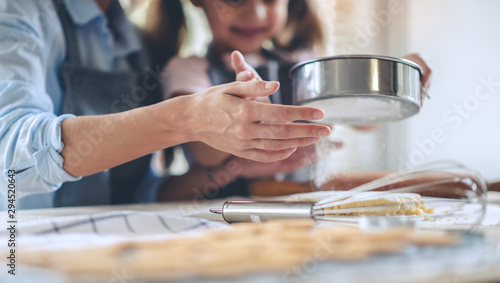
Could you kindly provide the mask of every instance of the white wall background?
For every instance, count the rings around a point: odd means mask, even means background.
[[[389,128],[389,146],[399,142],[405,145],[396,154],[388,155],[388,165],[400,167],[407,163],[414,165],[429,161],[441,159],[452,159],[457,160],[479,171],[488,179],[500,179],[500,18],[500,1],[490,0],[412,0],[403,2],[404,8],[402,13],[396,17],[388,31],[388,53],[401,54],[417,51],[427,54],[432,59],[433,75],[432,85],[430,91],[432,99],[426,102],[420,114]]]
[[[415,52],[424,53],[432,59],[433,78],[430,92],[432,99],[427,101],[419,114],[402,122],[390,123],[375,133],[360,133],[346,127],[338,127],[333,136],[345,140],[345,148],[328,154],[318,165],[318,175],[346,171],[393,170],[416,165],[435,160],[450,159],[457,160],[477,170],[490,180],[500,179],[500,15],[500,1],[489,0],[336,0],[335,16],[331,19],[334,29],[328,31],[334,33],[333,54],[375,54],[397,56]],[[318,0],[325,3],[329,1]]]

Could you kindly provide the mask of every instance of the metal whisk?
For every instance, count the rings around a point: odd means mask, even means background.
[[[469,219],[469,223],[479,223],[484,217],[486,209],[486,196],[487,186],[485,181],[479,173],[455,161],[439,161],[411,169],[398,171],[357,187],[348,191],[317,192],[301,194],[293,196],[286,201],[226,201],[221,209],[210,209],[211,212],[221,214],[227,222],[259,222],[272,219],[297,218],[312,218],[316,220],[337,221],[353,221],[353,216],[368,215],[407,217],[412,215],[402,215],[405,211],[396,212],[395,215],[388,215],[385,211],[398,205],[398,201],[387,203],[381,203],[373,200],[390,197],[399,198],[399,206],[412,205],[404,202],[404,198],[426,196],[425,206],[434,213],[419,216],[433,220],[452,217],[456,218],[462,216]],[[356,204],[365,205],[372,199],[372,204],[368,206],[356,206]],[[318,193],[322,195],[318,199]]]

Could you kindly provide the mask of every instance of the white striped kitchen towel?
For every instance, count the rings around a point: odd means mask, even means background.
[[[24,223],[19,221],[17,225],[17,235],[46,235],[51,234],[86,233],[105,235],[131,235],[176,234],[196,232],[197,233],[210,230],[228,229],[230,225],[214,221],[209,221],[202,218],[186,217],[175,215],[168,215],[163,213],[136,211],[112,211],[110,212],[44,219],[37,221]],[[0,235],[8,233],[5,229]]]

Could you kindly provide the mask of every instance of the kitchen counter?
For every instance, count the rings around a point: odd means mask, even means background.
[[[418,272],[421,267],[421,273],[429,273],[426,278],[413,280],[407,277],[396,276],[376,277],[382,282],[500,282],[500,213],[500,209],[489,215],[489,219],[498,219],[496,224],[483,225],[478,228],[478,232],[484,235],[484,239],[489,242],[488,253],[471,255],[469,260],[482,261],[486,262],[492,257],[496,257],[497,266],[479,265],[483,268],[469,268],[458,270],[451,268],[442,271],[436,270],[430,272],[423,261],[405,265],[395,258],[383,257],[376,261],[358,263],[359,267],[352,263],[345,264],[333,264],[341,267],[342,272],[334,274],[341,274],[342,282],[374,282],[372,278],[362,278],[357,275],[351,278],[350,275],[354,275],[359,268],[369,271],[384,262],[390,263],[394,261],[395,267],[399,265],[398,269],[414,269],[408,273]],[[56,221],[73,217],[80,217],[84,215],[93,215],[120,212],[147,212],[164,215],[184,217],[199,217],[217,222],[222,224],[222,216],[209,213],[208,208],[221,207],[224,201],[181,202],[112,206],[76,207],[27,210],[17,211],[18,224],[35,225],[49,221]],[[5,277],[6,272],[0,273],[0,283],[5,278],[9,278],[9,282],[31,282],[29,278],[37,278],[37,282],[47,282],[56,283],[69,281],[49,272],[42,270],[27,268],[19,268],[15,279],[20,281],[10,281],[11,277]],[[309,273],[303,282],[323,280],[327,278],[334,278],[332,274],[328,275],[330,269],[329,264],[320,264],[315,272]],[[236,280],[236,282],[251,282],[255,280],[273,282],[283,282],[282,276],[270,276],[257,279],[253,275]],[[132,279],[123,280],[118,275],[116,282],[143,282]],[[492,194],[490,198],[493,203],[499,199],[497,194]],[[2,213],[0,221],[7,222],[6,213]],[[346,226],[352,224],[338,224],[333,225]],[[447,259],[443,259],[440,264],[445,264]],[[44,276],[49,279],[43,281]],[[24,270],[29,271],[23,275]],[[496,209],[495,205],[489,205]],[[189,280],[185,282],[196,282]],[[38,237],[48,237],[42,235]]]

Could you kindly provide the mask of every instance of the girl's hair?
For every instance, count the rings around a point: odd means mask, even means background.
[[[310,0],[290,0],[288,8],[288,19],[284,31],[273,40],[273,44],[278,48],[288,51],[291,51],[302,48],[312,48],[316,47],[323,50],[324,40],[324,36],[322,26],[319,18]]]
[[[143,31],[148,45],[151,58],[154,64],[159,64],[162,69],[169,59],[177,54],[186,34],[186,23],[181,1],[179,0],[151,0],[149,6],[147,14],[147,19]]]
[[[186,26],[186,21],[183,10],[181,0],[151,0],[149,5],[145,27],[143,29],[149,47],[152,60],[155,64],[159,64],[162,68],[172,56],[177,54],[186,36],[187,31]],[[292,51],[303,48],[314,48],[323,49],[324,41],[324,36],[322,26],[311,0],[289,0],[288,13],[288,17],[284,31],[272,40],[274,46],[279,49],[286,51]]]

